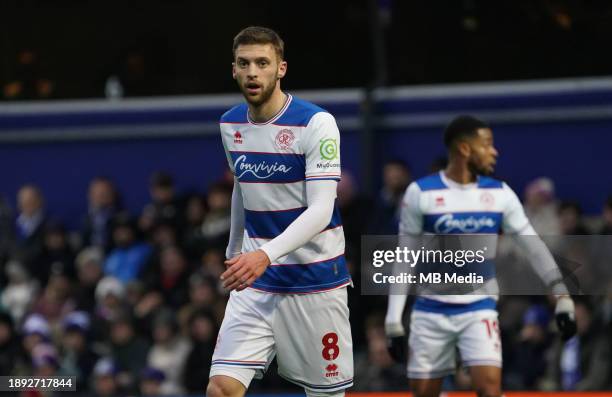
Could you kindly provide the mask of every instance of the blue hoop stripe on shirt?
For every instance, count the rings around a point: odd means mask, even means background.
[[[277,211],[252,211],[245,209],[245,227],[250,238],[259,238],[270,239],[274,238],[280,234],[296,219],[308,208],[302,207],[294,209]],[[342,225],[339,208],[334,205],[334,210],[329,224],[323,230],[333,228]]]
[[[426,298],[424,297],[417,297],[412,310],[449,315],[455,315],[480,310],[496,310],[496,301],[492,298],[486,298],[473,302],[465,304],[459,303],[449,303]]]

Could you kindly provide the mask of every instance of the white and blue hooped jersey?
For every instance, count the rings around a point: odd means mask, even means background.
[[[264,123],[253,122],[248,115],[248,105],[242,104],[234,107],[224,114],[220,121],[222,139],[230,167],[241,186],[245,215],[245,227],[243,245],[243,252],[254,251],[283,232],[307,207],[306,182],[320,180],[340,180],[340,142],[339,131],[333,116],[315,105],[288,95],[286,103],[276,116]],[[336,205],[327,227],[306,244],[271,264],[262,276],[251,287],[273,293],[314,293],[338,288],[350,284],[350,276],[344,259],[345,241],[339,210]]]
[[[415,181],[409,186],[403,199],[400,224],[400,235],[411,235],[434,234],[438,235],[459,234],[477,234],[497,236],[501,231],[508,234],[519,234],[530,226],[519,199],[507,184],[489,177],[479,176],[476,182],[468,184],[460,184],[448,179],[442,171]],[[414,309],[449,314],[473,310],[495,308],[495,300],[491,298],[483,299],[483,295],[427,295],[427,297],[418,297],[415,303]],[[489,279],[496,284],[494,262],[489,259],[480,265],[472,268],[486,280]],[[494,236],[492,239],[487,238],[489,253],[495,253],[497,240]],[[462,269],[468,271],[469,265]]]

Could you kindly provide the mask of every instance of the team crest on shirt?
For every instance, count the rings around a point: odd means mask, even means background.
[[[242,135],[239,131],[235,131],[234,136],[234,143],[238,144],[242,144],[243,142]]]
[[[483,192],[480,197],[480,201],[483,206],[485,209],[489,209],[493,207],[495,202],[494,196],[489,192]]]
[[[276,146],[281,150],[289,150],[295,139],[295,135],[291,130],[287,129],[282,129],[277,133],[275,140]]]
[[[435,203],[436,207],[443,207],[445,205],[444,198],[443,196],[439,196],[435,198]]]

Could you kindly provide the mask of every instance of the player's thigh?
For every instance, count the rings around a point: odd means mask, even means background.
[[[260,378],[268,367],[274,356],[275,352],[274,334],[271,324],[271,320],[276,297],[270,294],[265,294],[249,289],[239,292],[232,292],[226,310],[224,319],[220,329],[216,347],[212,359],[210,377],[221,376],[229,377],[240,381],[247,389],[253,377]]]
[[[479,397],[499,397],[502,395],[501,390],[501,378],[502,376],[500,367],[492,366],[471,366],[469,369],[473,387]]]
[[[438,397],[442,391],[443,378],[437,378],[433,379],[410,379],[410,388],[414,396],[415,397]]]
[[[458,341],[458,345],[463,365],[466,367],[479,366],[489,366],[502,368],[502,354],[497,311],[493,310],[481,310],[467,313],[456,316],[457,326],[460,330]]]
[[[347,302],[347,294],[346,287],[328,292],[304,295],[287,295],[280,304],[274,324],[279,374],[294,383],[303,386],[307,391],[329,393],[339,391],[351,386],[353,381],[353,363],[352,340]]]
[[[456,333],[452,326],[448,316],[442,314],[432,313],[421,311],[413,311],[411,317],[409,341],[408,376],[411,379],[437,379],[453,373],[455,368],[455,353]]]

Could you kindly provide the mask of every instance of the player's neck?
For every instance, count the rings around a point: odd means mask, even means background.
[[[283,93],[278,86],[268,100],[260,105],[256,106],[249,104],[249,115],[250,119],[257,123],[262,123],[266,122],[275,116],[283,107],[288,98],[287,94]]]
[[[477,176],[472,172],[464,165],[453,162],[449,162],[449,163],[445,170],[443,171],[445,176],[449,179],[457,183],[462,184],[467,184],[472,183],[476,181]]]

